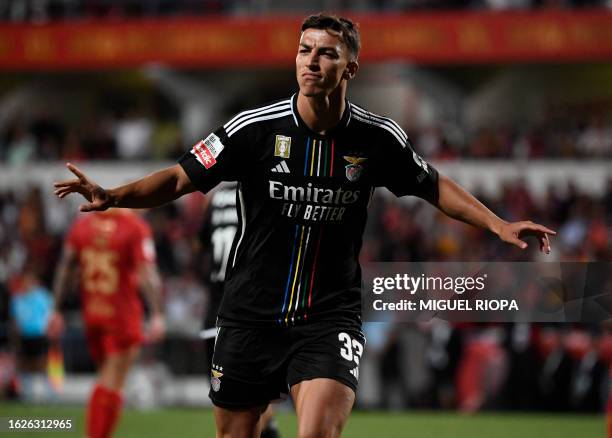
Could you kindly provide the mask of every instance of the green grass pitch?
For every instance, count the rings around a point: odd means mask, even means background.
[[[349,438],[480,438],[605,438],[605,418],[599,415],[509,414],[484,413],[470,416],[444,412],[409,412],[395,413],[354,411],[342,437]],[[214,424],[211,409],[171,409],[143,412],[128,409],[124,413],[114,437],[121,438],[160,437],[203,438],[214,437]],[[83,408],[29,406],[18,404],[0,404],[0,417],[61,418],[72,418],[76,425],[76,430],[67,433],[33,432],[23,432],[7,434],[0,432],[0,436],[37,437],[45,436],[56,437],[83,437]],[[294,413],[280,413],[277,420],[284,438],[295,437],[296,427]]]

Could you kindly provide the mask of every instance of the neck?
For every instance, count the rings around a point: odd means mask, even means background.
[[[342,86],[337,88],[333,93],[327,96],[306,96],[300,93],[298,94],[297,105],[298,112],[301,118],[310,129],[320,134],[326,134],[328,130],[334,128],[340,121],[346,106],[345,99],[345,91]]]

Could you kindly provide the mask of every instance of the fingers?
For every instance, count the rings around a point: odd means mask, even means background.
[[[71,163],[66,163],[66,167],[81,180],[83,181],[87,181],[87,177],[74,165]]]
[[[519,237],[525,238],[524,237],[532,235],[537,237],[540,251],[549,254],[551,250],[550,244],[549,235],[556,235],[555,231],[542,225],[534,223],[530,221],[523,221],[512,224],[511,227],[515,230],[512,237],[507,240],[508,242],[513,244],[522,249],[526,249],[528,247],[527,243],[519,239]]]
[[[72,186],[80,184],[80,180],[78,179],[69,179],[71,180],[66,180],[53,183],[54,187],[59,188],[70,186]]]
[[[92,203],[87,203],[89,204],[81,204],[79,207],[79,211],[83,212],[87,212],[94,211],[95,209]]]
[[[544,236],[540,238],[540,249],[541,251],[547,253],[545,254],[550,254],[551,250],[548,234],[544,234]]]
[[[540,243],[540,251],[546,254],[550,254],[550,242],[548,239],[548,234],[544,234],[544,235],[539,237],[538,240]]]
[[[552,235],[556,235],[556,231],[555,231],[544,226],[539,224],[534,223],[530,221],[524,221],[526,222],[521,222],[520,225],[521,231],[529,230],[532,231],[537,231],[548,234]]]
[[[80,205],[79,210],[82,212],[99,211],[103,211],[108,209],[108,205],[105,205],[103,201],[97,199],[93,202],[82,204]]]
[[[525,242],[515,237],[513,237],[509,239],[508,238],[507,242],[513,244],[518,247],[522,249],[526,249],[528,246],[529,245]]]
[[[82,212],[101,211],[106,210],[106,208],[100,207],[102,206],[95,202],[93,203],[81,204],[78,209]]]
[[[54,194],[61,199],[72,193],[79,193],[91,202],[93,199],[93,185],[81,171],[77,167],[70,163],[66,163],[66,166],[77,178],[54,183]]]
[[[67,195],[74,192],[78,192],[80,187],[80,180],[70,180],[66,181],[54,183],[55,191],[54,189],[54,194],[60,198],[64,198]]]

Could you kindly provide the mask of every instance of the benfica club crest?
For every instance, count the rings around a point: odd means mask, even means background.
[[[347,178],[350,182],[354,182],[358,180],[361,176],[363,169],[362,163],[368,159],[363,157],[347,156],[343,156],[344,160],[351,163],[345,166],[345,173]]]
[[[212,369],[211,372],[211,386],[213,390],[213,391],[218,392],[220,389],[221,381],[220,379],[223,375],[224,374],[216,369]]]

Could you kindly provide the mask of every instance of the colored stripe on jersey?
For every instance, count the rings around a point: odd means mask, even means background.
[[[312,303],[312,293],[314,286],[317,267],[318,255],[323,231],[319,226],[313,234],[313,226],[300,225],[296,227],[296,233],[294,239],[292,257],[285,290],[285,295],[282,310],[282,317],[278,319],[279,323],[289,325],[302,318],[307,319],[308,311]],[[329,143],[322,140],[313,139],[309,137],[306,143],[305,153],[304,176],[333,176],[333,164],[334,142]],[[308,252],[311,241],[311,236],[317,232],[317,241],[314,254]],[[297,259],[295,258],[296,244],[297,246]],[[305,269],[306,265],[310,265],[310,269]],[[287,306],[287,297],[289,297],[289,303]],[[298,315],[301,307],[302,313]],[[306,232],[306,238],[303,237]]]
[[[338,124],[323,135],[314,133],[300,116],[297,107],[298,96],[243,111],[213,132],[222,144],[214,166],[204,167],[194,154],[186,153],[179,161],[195,188],[205,193],[223,181],[239,181],[240,230],[232,249],[232,265],[225,282],[224,299],[219,312],[219,325],[247,327],[292,325],[309,320],[358,321],[361,310],[360,296],[361,276],[358,257],[367,215],[367,207],[374,187],[386,187],[397,196],[414,195],[431,200],[437,196],[437,172],[413,151],[404,131],[392,120],[369,112],[347,101],[345,110]]]

